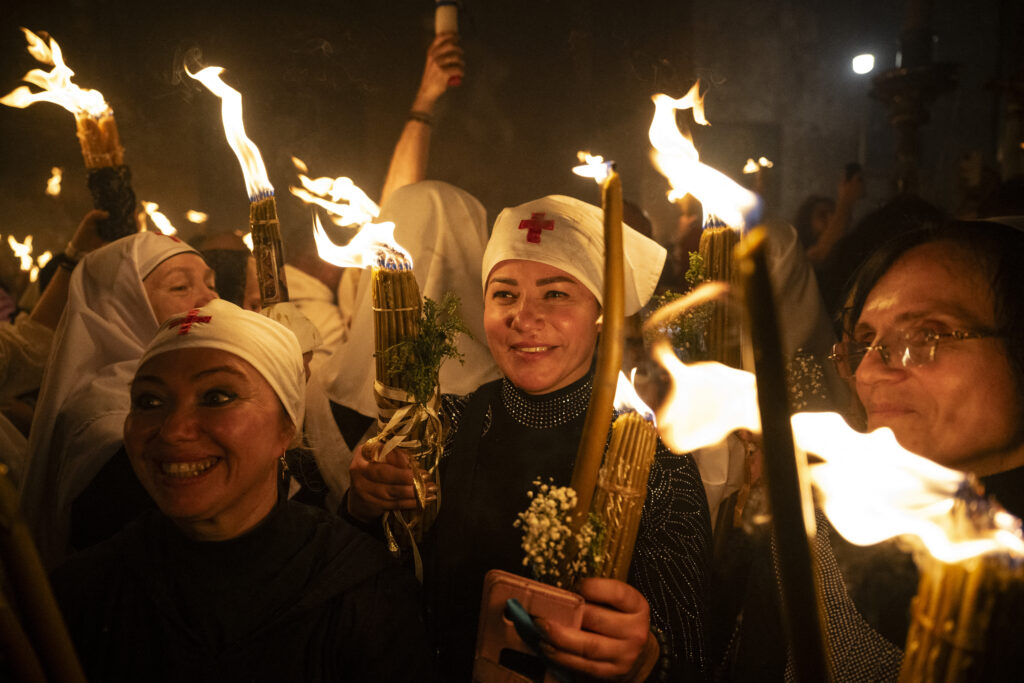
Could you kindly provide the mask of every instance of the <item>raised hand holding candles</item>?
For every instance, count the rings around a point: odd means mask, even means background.
[[[43,89],[33,93],[28,86],[20,86],[0,99],[0,103],[17,108],[25,108],[37,102],[52,102],[75,114],[77,135],[88,174],[88,184],[95,208],[107,211],[110,216],[99,223],[98,229],[101,237],[108,241],[137,232],[138,228],[135,218],[135,196],[131,186],[131,171],[123,162],[124,152],[112,110],[99,91],[82,89],[71,81],[74,72],[64,63],[60,47],[51,36],[48,42],[23,27],[30,54],[41,63],[53,65],[53,70],[32,69],[24,77],[24,81]]]

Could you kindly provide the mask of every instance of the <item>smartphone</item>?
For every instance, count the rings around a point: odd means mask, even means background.
[[[485,578],[476,646],[473,680],[482,683],[559,683],[564,673],[549,665],[536,648],[539,634],[532,622],[533,617],[541,617],[549,621],[578,628],[582,622],[583,598],[578,594],[499,570],[491,570]],[[512,599],[517,605],[509,606]]]

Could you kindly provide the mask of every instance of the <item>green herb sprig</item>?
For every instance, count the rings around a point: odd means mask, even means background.
[[[460,298],[453,292],[446,292],[439,303],[425,296],[423,306],[418,335],[412,339],[393,345],[383,351],[389,372],[401,375],[403,388],[415,397],[415,401],[425,406],[431,398],[436,388],[440,366],[445,359],[455,359],[464,364],[464,358],[455,345],[456,338],[462,333],[472,338],[471,333],[459,315]]]

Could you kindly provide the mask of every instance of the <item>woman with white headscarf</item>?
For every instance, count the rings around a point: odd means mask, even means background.
[[[284,451],[298,439],[305,409],[305,376],[299,343],[291,331],[275,321],[218,299],[167,320],[145,350],[131,384],[131,406],[124,423],[124,443],[134,472],[158,508],[143,515],[112,538],[71,559],[54,574],[55,591],[89,680],[250,681],[423,680],[428,660],[415,580],[389,557],[383,547],[333,514],[285,499],[278,491]]]
[[[518,574],[524,573],[519,531],[512,524],[529,505],[528,493],[535,479],[568,485],[592,387],[594,354],[600,327],[604,259],[602,211],[571,197],[549,196],[501,212],[482,259],[483,323],[489,348],[504,376],[464,396],[445,395],[442,407],[453,428],[442,459],[441,509],[424,545],[428,621],[438,649],[440,674],[455,680],[469,680],[484,574],[494,568]],[[705,596],[710,548],[710,527],[704,490],[693,459],[659,450],[652,468],[628,584],[610,579],[585,578],[577,588],[585,600],[582,630],[540,621],[540,651],[546,659],[588,676],[634,681],[652,673],[678,680],[705,675]],[[386,510],[416,507],[412,480],[401,453],[391,452],[384,462],[373,462],[359,450],[353,461],[347,511],[358,520],[369,521]],[[626,315],[635,313],[650,297],[665,259],[665,249],[625,227]]]
[[[66,555],[72,503],[120,446],[123,421],[129,406],[128,385],[145,347],[157,331],[159,323],[171,315],[200,306],[216,297],[212,272],[197,251],[176,237],[147,232],[122,238],[85,256],[72,273],[67,305],[55,336],[29,437],[28,460],[20,493],[23,513],[34,533],[44,563],[51,567]]]

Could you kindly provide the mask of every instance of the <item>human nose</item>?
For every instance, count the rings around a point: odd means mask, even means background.
[[[543,318],[542,307],[532,299],[527,297],[521,297],[516,306],[512,315],[511,324],[514,329],[522,331],[538,327],[542,324]]]
[[[172,443],[194,439],[198,431],[198,420],[194,409],[190,406],[178,405],[168,411],[160,426],[159,435],[165,442]]]
[[[895,374],[905,370],[899,363],[892,363],[890,350],[887,345],[879,343],[864,348],[864,354],[854,372],[857,382],[869,384],[879,380],[893,379]]]
[[[192,307],[193,308],[199,308],[205,305],[214,299],[219,298],[218,293],[213,289],[207,285],[203,284],[198,293],[197,298]]]

